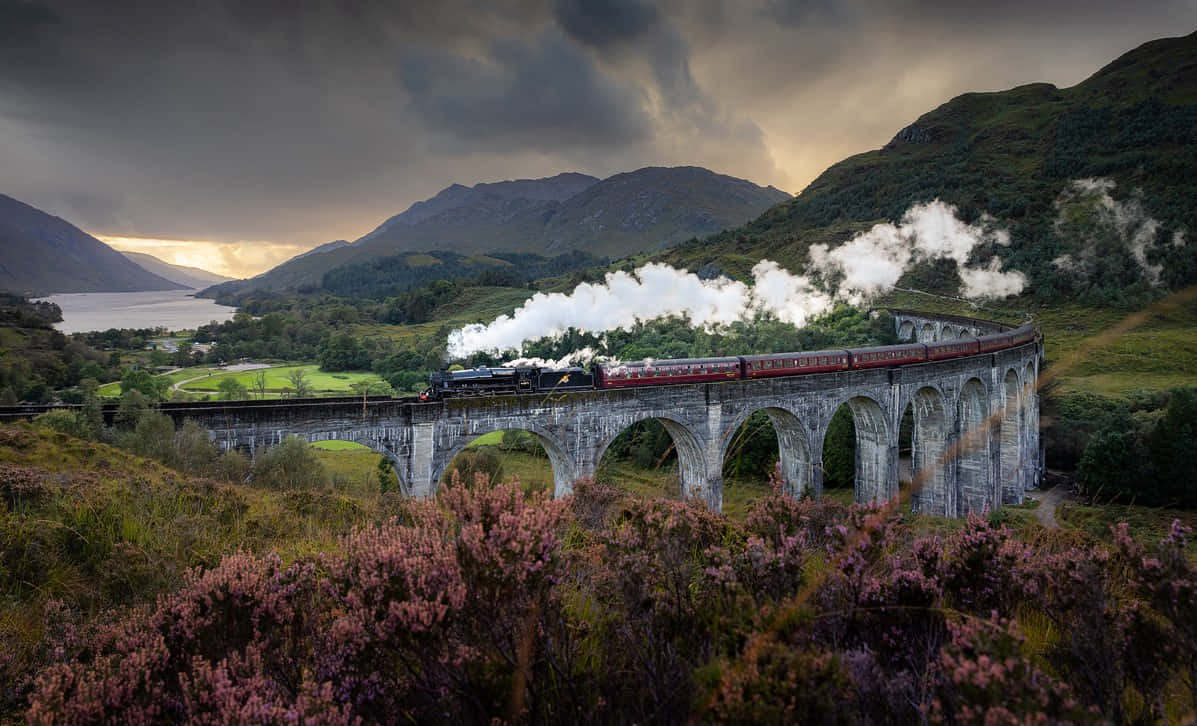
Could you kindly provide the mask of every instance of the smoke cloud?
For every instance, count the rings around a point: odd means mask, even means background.
[[[986,245],[1009,246],[1009,233],[993,226],[992,218],[983,217],[978,224],[968,224],[957,218],[955,206],[937,201],[914,205],[904,215],[900,225],[881,223],[831,251],[827,245],[813,245],[810,250],[812,265],[821,272],[842,278],[836,297],[855,304],[892,289],[912,263],[945,259],[954,261],[962,282],[962,294],[969,298],[1000,297],[1017,294],[1025,287],[1026,277],[1019,271],[1001,271],[1001,262],[995,255],[982,267],[969,267],[969,260],[975,250]]]
[[[505,366],[536,366],[544,368],[558,369],[585,364],[593,360],[604,361],[608,358],[599,354],[594,348],[587,346],[579,350],[574,351],[558,359],[548,359],[536,357],[519,358],[506,362]]]
[[[793,274],[770,260],[761,260],[752,269],[752,286],[724,277],[704,281],[693,273],[652,262],[631,272],[609,272],[601,284],[582,283],[570,293],[537,293],[511,315],[501,315],[488,325],[472,324],[450,333],[447,350],[451,358],[464,358],[476,352],[500,353],[520,350],[527,341],[560,335],[571,328],[590,333],[632,328],[639,323],[675,316],[686,318],[691,325],[713,329],[766,314],[802,328],[810,319],[829,312],[838,301],[856,304],[892,289],[907,269],[917,261],[954,260],[962,281],[962,294],[970,298],[1007,296],[1021,292],[1027,282],[1022,272],[1001,270],[1001,261],[995,256],[982,265],[969,265],[973,252],[988,245],[1008,246],[1009,235],[984,218],[976,226],[960,221],[953,206],[938,201],[912,206],[899,224],[882,223],[833,249],[821,244],[811,246],[808,274]]]
[[[1155,288],[1160,285],[1163,265],[1149,263],[1148,252],[1156,243],[1161,224],[1145,212],[1139,199],[1133,197],[1123,202],[1113,199],[1111,192],[1117,185],[1111,178],[1088,178],[1073,181],[1056,201],[1057,217],[1055,224],[1056,233],[1062,237],[1084,237],[1084,243],[1078,251],[1057,257],[1053,262],[1058,269],[1079,276],[1087,277],[1091,273],[1100,254],[1099,237],[1112,237],[1114,242],[1126,249],[1142,271],[1144,279]],[[1184,247],[1184,233],[1180,230],[1175,230],[1170,243],[1175,247]]]

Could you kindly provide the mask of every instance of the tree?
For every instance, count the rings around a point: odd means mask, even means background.
[[[462,482],[469,486],[474,486],[476,475],[482,474],[486,480],[494,484],[502,481],[504,472],[501,459],[488,447],[481,447],[463,451],[455,457],[450,468],[446,472],[444,481],[450,481],[455,471]]]
[[[35,423],[58,432],[81,438],[88,438],[85,424],[81,415],[77,411],[66,409],[53,409],[39,415],[34,419]]]
[[[175,432],[174,422],[170,417],[155,410],[148,410],[140,417],[132,433],[127,436],[129,448],[139,455],[155,459],[167,464],[174,464],[175,454],[174,444]]]
[[[1197,460],[1194,456],[1193,446],[1197,438],[1197,389],[1177,389],[1172,391],[1163,416],[1154,426],[1147,443],[1155,473],[1158,504],[1190,507],[1197,504]]]
[[[156,369],[163,367],[169,364],[170,358],[165,351],[155,347],[150,354],[150,366]]]
[[[252,468],[252,481],[256,485],[282,489],[293,489],[319,487],[326,483],[327,477],[325,468],[310,445],[304,440],[294,436],[289,436],[278,446],[270,449],[258,457]]]
[[[400,488],[398,478],[391,461],[385,456],[380,456],[377,466],[377,473],[380,484],[380,493],[395,492],[399,492]]]
[[[292,388],[292,397],[299,398],[311,397],[313,394],[313,388],[311,384],[307,379],[307,375],[305,370],[301,368],[296,368],[290,372],[287,376]]]
[[[180,367],[184,367],[192,365],[195,361],[193,359],[193,344],[189,341],[181,341],[178,345],[176,352],[172,357],[173,364]]]
[[[218,388],[221,393],[221,400],[231,401],[236,400],[244,400],[247,395],[247,388],[234,377],[227,376],[220,381]]]
[[[137,389],[122,390],[115,421],[129,428],[135,428],[140,419],[151,409],[151,399]]]
[[[350,385],[350,389],[359,395],[366,396],[393,396],[395,391],[391,384],[381,379],[372,379],[356,382]]]
[[[131,368],[122,373],[121,384],[122,393],[132,390],[138,391],[154,402],[163,399],[170,384],[166,378],[156,377],[146,370],[141,368]]]
[[[267,391],[267,373],[265,369],[259,369],[254,375],[252,379],[252,388],[258,395],[259,399],[265,399]]]
[[[1093,435],[1085,447],[1077,469],[1078,479],[1088,494],[1109,497],[1118,495],[1143,501],[1153,499],[1151,490],[1143,491],[1143,485],[1148,479],[1145,469],[1147,454],[1133,420],[1126,409],[1122,408],[1115,413],[1100,430]]]
[[[347,333],[342,333],[331,337],[322,345],[318,354],[318,361],[322,370],[333,371],[360,370],[369,368],[370,363],[369,354],[355,337]]]
[[[186,420],[176,434],[174,439],[175,463],[180,470],[196,476],[212,474],[216,468],[219,452],[212,442],[208,431],[193,420]]]
[[[429,374],[424,372],[404,371],[400,371],[390,375],[388,379],[393,390],[406,392],[422,390],[428,386],[429,380]]]
[[[836,411],[829,423],[824,442],[823,457],[824,487],[851,487],[855,480],[855,458],[856,436],[854,421],[850,408],[845,405]]]
[[[98,437],[103,428],[102,406],[98,393],[99,384],[94,378],[85,378],[79,383],[82,394],[82,406],[80,414],[84,428],[90,438]]]

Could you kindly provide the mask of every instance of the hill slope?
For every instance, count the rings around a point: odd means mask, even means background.
[[[199,289],[234,279],[229,277],[216,274],[200,268],[171,264],[151,255],[143,253],[124,251],[123,254],[143,268],[159,276],[183,286],[192,289]]]
[[[144,291],[182,289],[180,285],[144,269],[115,250],[62,219],[50,215],[10,197],[0,194],[0,290],[41,295],[56,293]]]
[[[1034,292],[1048,299],[1091,293],[1083,284],[1064,285],[1053,259],[1074,252],[1098,231],[1081,223],[1060,232],[1061,203],[1079,179],[1109,179],[1112,199],[1122,206],[1110,212],[1139,211],[1158,225],[1155,248],[1148,256],[1164,266],[1164,283],[1174,288],[1197,277],[1191,246],[1183,244],[1197,228],[1197,69],[1197,35],[1153,41],[1127,53],[1076,86],[1064,90],[1048,84],[1031,84],[1000,92],[964,94],[921,116],[880,149],[852,156],[830,167],[795,198],[775,207],[742,228],[661,255],[693,269],[712,261],[735,273],[766,254],[797,269],[805,265],[808,245],[817,242],[837,244],[876,221],[899,219],[912,204],[939,199],[958,206],[961,216],[970,221],[988,213],[1011,232],[1012,245],[999,253],[1007,265],[1028,272]],[[1124,273],[1127,259],[1115,259],[1100,277],[1086,282],[1103,295],[1134,284]],[[1085,221],[1094,222],[1099,210],[1090,209]]]
[[[431,199],[417,203],[353,243],[334,247],[319,255],[304,254],[250,280],[219,285],[209,293],[226,299],[254,291],[317,288],[328,271],[347,264],[363,263],[408,252],[442,251],[468,255],[501,251],[554,255],[577,250],[596,257],[617,256],[664,247],[692,237],[707,235],[743,223],[790,196],[781,191],[695,167],[659,168],[650,167],[600,180],[581,174],[563,174],[544,179],[511,181],[471,186],[452,185]]]

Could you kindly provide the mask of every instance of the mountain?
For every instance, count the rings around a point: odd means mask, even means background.
[[[491,252],[528,253],[550,256],[576,251],[597,258],[622,256],[663,247],[744,223],[789,196],[782,191],[696,167],[649,167],[600,180],[583,174],[566,173],[547,178],[478,184],[470,188],[456,184],[392,217],[358,240],[317,255],[302,255],[252,279],[219,285],[204,293],[232,301],[252,291],[315,290],[322,286],[325,274],[343,265],[361,264],[406,253],[437,251],[471,256]]]
[[[939,199],[957,206],[961,217],[971,222],[987,214],[1011,232],[1011,246],[997,251],[1006,265],[1029,273],[1033,294],[1046,298],[1093,292],[1064,285],[1053,260],[1088,243],[1084,234],[1059,234],[1057,224],[1063,212],[1062,197],[1081,180],[1102,179],[1112,182],[1111,196],[1123,212],[1139,209],[1159,226],[1152,254],[1163,265],[1166,282],[1172,288],[1197,280],[1197,260],[1190,240],[1197,231],[1197,88],[1197,32],[1184,37],[1157,40],[1130,51],[1074,87],[1061,89],[1042,82],[999,92],[963,94],[916,119],[880,149],[852,156],[830,167],[799,194],[738,229],[664,252],[659,258],[695,269],[708,265],[739,275],[766,254],[796,270],[806,265],[809,245],[818,242],[836,245],[875,222],[898,220],[912,204]],[[1137,268],[1124,249],[1103,280],[1094,281],[1096,294],[1117,297],[1128,281],[1117,274],[1127,261],[1132,272]],[[1101,210],[1089,210],[1088,222],[1098,220]]]
[[[364,236],[360,241],[366,241],[398,232],[402,228],[396,225],[411,227],[450,210],[466,207],[486,207],[496,202],[523,200],[535,202],[561,202],[589,188],[600,181],[598,178],[578,173],[562,173],[553,177],[477,184],[473,188],[454,183],[432,198],[415,203],[405,211],[390,218],[372,232]]]
[[[121,253],[143,268],[159,276],[190,289],[200,289],[235,279],[230,277],[220,275],[198,268],[171,264],[149,254],[126,251]]]
[[[666,246],[696,236],[703,236],[746,221],[777,202],[790,198],[785,193],[697,167],[649,167],[599,180],[581,174],[563,174],[547,179],[481,184],[469,189],[453,187],[391,219],[358,241],[356,260],[402,252],[445,250],[466,254],[498,251],[554,253],[577,249],[598,256],[616,257]]]
[[[149,291],[183,289],[180,285],[144,269],[120,253],[67,222],[10,197],[0,194],[0,289],[23,294],[45,295],[56,293]]]

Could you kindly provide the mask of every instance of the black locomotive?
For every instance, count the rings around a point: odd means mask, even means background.
[[[481,368],[453,371],[439,371],[432,373],[428,389],[421,398],[442,398],[456,396],[494,395],[520,393],[549,393],[563,391],[590,390],[596,387],[593,374],[579,367],[552,369],[535,366],[517,366],[519,367]]]

